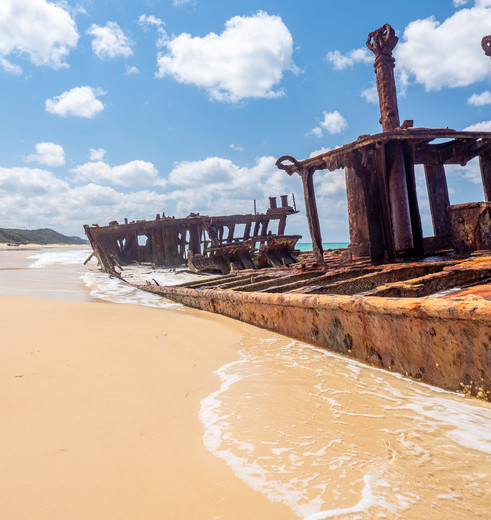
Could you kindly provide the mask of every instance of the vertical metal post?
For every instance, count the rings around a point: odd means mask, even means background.
[[[485,200],[487,202],[491,202],[491,152],[487,152],[479,156],[480,165],[482,181],[483,185]],[[491,36],[490,39],[491,42]]]
[[[449,200],[449,196],[444,167],[442,164],[437,164],[433,165],[424,165],[428,196],[433,225],[434,235],[439,238],[449,237],[450,233],[450,218],[448,212]]]
[[[391,52],[399,41],[391,25],[385,24],[384,26],[370,33],[366,45],[374,53],[375,57],[374,67],[375,69],[381,116],[380,121],[384,132],[391,132],[400,126],[394,72],[394,59]],[[394,243],[396,251],[403,251],[412,250],[414,246],[411,222],[411,215],[408,196],[403,148],[399,143],[389,143],[386,148],[388,183],[391,217],[394,235]]]
[[[303,166],[299,172],[301,176],[303,184],[307,221],[312,240],[313,251],[317,264],[322,267],[325,266],[323,255],[322,239],[316,201],[313,183],[313,171]]]

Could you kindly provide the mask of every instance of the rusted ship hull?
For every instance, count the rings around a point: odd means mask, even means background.
[[[429,263],[420,262],[380,267],[375,271],[366,266],[325,270],[298,270],[289,274],[272,270],[262,275],[248,274],[224,277],[218,280],[171,287],[145,286],[141,288],[188,306],[225,315],[308,343],[313,344],[448,390],[463,392],[491,401],[491,285],[487,283],[491,274],[491,256],[454,263],[445,262]],[[432,286],[433,297],[382,297],[383,292],[416,292],[422,285],[422,277],[426,277],[424,286],[428,292]],[[437,294],[441,289],[451,290],[451,286],[461,287],[473,283],[470,289],[455,289],[453,294]]]

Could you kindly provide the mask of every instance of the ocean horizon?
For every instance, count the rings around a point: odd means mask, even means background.
[[[324,250],[333,249],[341,249],[346,248],[349,246],[349,242],[324,242],[323,241],[322,246]],[[300,250],[301,251],[311,251],[312,249],[312,243],[305,242],[301,242],[296,244],[296,249]]]

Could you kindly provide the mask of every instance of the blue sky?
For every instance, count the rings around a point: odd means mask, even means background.
[[[480,47],[481,38],[491,33],[491,0],[376,1],[208,0],[69,0],[56,2],[44,0],[2,0],[0,6],[0,227],[40,228],[50,227],[70,235],[83,235],[82,225],[115,220],[153,218],[157,212],[182,217],[193,211],[208,215],[251,212],[256,198],[259,210],[266,209],[268,196],[295,192],[300,214],[290,218],[286,231],[308,237],[300,178],[275,169],[276,158],[287,153],[299,159],[355,140],[360,135],[380,132],[378,102],[374,90],[373,58],[364,45],[369,32],[389,22],[401,38],[395,52],[400,118],[414,120],[416,126],[491,130],[491,63]],[[317,193],[324,241],[348,241],[344,171],[316,174]],[[451,203],[483,200],[476,161],[463,168],[447,167]],[[418,172],[418,189],[425,233],[431,235],[431,223],[422,172]]]

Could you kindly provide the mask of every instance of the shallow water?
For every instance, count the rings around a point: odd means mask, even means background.
[[[328,518],[359,520],[378,518],[396,519],[445,518],[490,519],[491,512],[491,405],[412,381],[320,349],[251,327],[237,348],[242,359],[219,368],[221,384],[214,393],[203,399],[200,414],[204,429],[204,443],[211,452],[224,460],[240,478],[272,500],[286,503],[302,518],[313,520]],[[82,265],[90,249],[0,251],[0,294],[15,294],[67,301],[106,301],[163,307],[176,307],[187,313],[186,308],[131,287],[102,273],[93,262],[86,266]],[[145,268],[125,270],[125,276],[135,279],[155,279],[161,284],[175,284],[193,279],[193,275],[170,269],[153,270]]]

